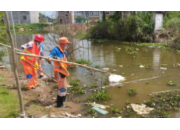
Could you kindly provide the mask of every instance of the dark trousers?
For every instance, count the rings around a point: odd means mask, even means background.
[[[57,107],[59,107],[63,106],[63,102],[65,102],[66,96],[61,96],[57,95]]]

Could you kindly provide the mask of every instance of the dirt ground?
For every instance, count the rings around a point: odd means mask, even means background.
[[[56,108],[56,106],[57,88],[55,87],[56,83],[49,82],[48,83],[46,79],[38,79],[38,83],[42,85],[36,89],[32,90],[28,90],[27,84],[27,80],[25,79],[25,75],[19,75],[19,79],[20,85],[22,92],[23,101],[26,115],[26,117],[31,118],[74,118],[78,117],[79,118],[83,117],[81,114],[81,109],[82,107],[80,103],[77,103],[71,100],[70,99],[70,95],[67,95],[65,104],[69,107],[67,108]],[[18,98],[18,96],[17,89],[13,72],[6,69],[0,69],[0,74],[3,75],[3,79],[1,83],[0,81],[0,86],[3,87],[5,87],[11,90],[16,95],[14,96]],[[21,109],[17,110],[18,111]]]

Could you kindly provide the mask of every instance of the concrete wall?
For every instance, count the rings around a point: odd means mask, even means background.
[[[21,24],[26,23],[28,24],[33,23],[38,23],[39,21],[39,12],[37,11],[12,11],[13,18],[14,24]],[[8,11],[8,13],[10,24],[12,24],[11,13],[11,11]],[[6,20],[3,21],[6,23]]]
[[[70,24],[74,23],[74,11],[58,11],[58,23],[63,24]]]
[[[32,23],[39,23],[39,12],[37,11],[30,11],[31,24]]]

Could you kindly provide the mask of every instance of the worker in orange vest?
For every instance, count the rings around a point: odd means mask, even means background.
[[[25,74],[28,81],[28,88],[31,89],[35,89],[39,86],[41,85],[38,84],[37,77],[37,69],[39,69],[38,60],[38,58],[34,57],[21,55],[20,57],[20,61],[23,65]],[[34,36],[34,40],[29,42],[30,43],[25,44],[21,46],[21,51],[22,49],[23,53],[39,55],[44,56],[43,51],[41,51],[40,42],[41,44],[44,40],[44,36],[43,36],[39,34],[38,34]],[[35,68],[29,64],[26,62],[28,62],[34,65],[35,67]]]
[[[67,69],[67,65],[71,66],[75,66],[72,64],[67,64],[60,62],[54,62],[54,73],[56,80],[58,84],[58,88],[57,101],[57,107],[67,107],[62,103],[65,101],[67,92],[67,85],[66,76],[69,76],[69,73]],[[63,37],[59,38],[59,46],[58,46],[54,48],[53,49],[50,54],[48,58],[47,59],[48,62],[50,62],[50,58],[59,59],[57,60],[67,61],[67,53],[65,51],[66,46],[70,43],[66,37]]]

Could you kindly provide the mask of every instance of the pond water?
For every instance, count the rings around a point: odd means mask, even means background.
[[[146,100],[149,100],[150,98],[149,94],[155,92],[180,88],[180,77],[179,73],[180,69],[173,67],[173,64],[180,63],[180,58],[179,54],[175,51],[171,50],[163,50],[159,48],[142,47],[138,46],[127,45],[119,43],[105,43],[101,44],[97,43],[91,43],[91,41],[85,40],[76,40],[74,43],[77,48],[83,47],[74,52],[74,57],[77,59],[83,59],[90,60],[93,66],[99,65],[103,68],[109,68],[111,73],[113,69],[117,70],[113,73],[126,77],[126,82],[131,81],[159,76],[162,76],[159,78],[135,83],[131,83],[123,85],[122,88],[114,87],[116,86],[107,87],[107,93],[111,96],[111,100],[100,103],[108,105],[113,104],[121,110],[125,106],[125,102],[129,101],[132,103],[141,103]],[[91,72],[84,68],[78,67],[74,69],[69,69],[70,75],[68,78],[68,83],[72,77],[76,77],[80,79],[82,85],[88,85],[94,83],[101,85],[103,81],[108,83],[108,74],[97,72]],[[33,39],[33,35],[16,35],[16,47],[20,49],[21,45]],[[48,56],[50,52],[49,52],[55,45],[51,43],[51,42],[46,35],[44,44],[45,52],[45,56]],[[53,66],[42,60],[42,65],[43,71],[52,76],[53,74]],[[7,56],[2,58],[6,66],[11,70],[11,57]],[[133,96],[129,96],[127,90],[128,88],[136,89],[137,95]],[[167,81],[173,80],[177,85],[174,87],[167,86]],[[23,74],[23,68],[21,64],[17,58],[18,64],[18,72]],[[171,117],[180,117],[180,112],[171,112]],[[150,68],[140,68],[139,65],[141,64],[146,66],[150,66]],[[86,99],[88,94],[87,95],[79,96],[80,99]],[[168,69],[163,70],[159,67],[162,67],[162,64],[166,64],[163,67]],[[106,115],[106,117],[111,117],[111,115]]]

